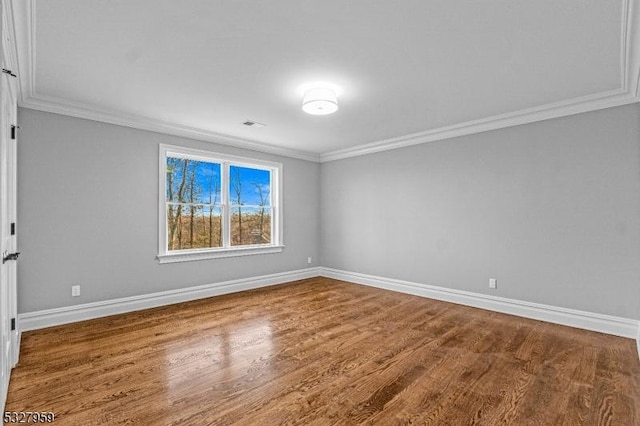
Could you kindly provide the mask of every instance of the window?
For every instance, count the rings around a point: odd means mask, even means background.
[[[160,227],[158,260],[162,263],[279,252],[283,249],[282,241],[281,204],[280,200],[281,164],[230,156],[173,146],[160,145],[160,186],[159,219]]]

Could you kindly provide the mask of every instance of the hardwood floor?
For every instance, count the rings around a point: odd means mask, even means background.
[[[6,411],[53,411],[58,425],[174,424],[187,425],[240,424],[265,426],[283,424],[326,425],[372,424],[489,425],[640,425],[640,368],[635,341],[322,278],[315,278],[284,285],[24,333],[19,367],[13,371]]]

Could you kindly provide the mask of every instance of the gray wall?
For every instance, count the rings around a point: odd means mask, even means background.
[[[22,252],[18,268],[20,313],[212,283],[234,279],[306,268],[308,256],[318,259],[319,223],[319,164],[236,149],[219,145],[26,109],[19,109],[19,121],[22,128],[19,141],[18,228],[19,247]],[[156,260],[158,235],[158,146],[160,142],[280,162],[284,164],[284,238],[286,247],[283,253],[158,265]],[[71,298],[70,286],[79,283],[82,287],[82,297]]]
[[[20,109],[18,237],[22,255],[19,265],[19,309],[21,313],[304,268],[309,255],[327,267],[632,318],[640,318],[640,106],[632,105],[520,126],[318,165],[313,163],[235,149],[229,147],[25,109]],[[159,265],[154,258],[157,248],[157,155],[159,142],[284,162],[285,252],[276,254]],[[70,298],[70,285],[82,284],[82,297]],[[488,290],[488,278],[498,278],[498,290]]]
[[[431,143],[323,164],[321,171],[321,250],[323,266],[386,277],[631,318],[640,318],[640,106],[631,105]],[[488,290],[489,277],[498,278],[498,290]]]

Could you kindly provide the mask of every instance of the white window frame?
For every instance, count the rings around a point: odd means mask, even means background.
[[[157,259],[160,264],[190,261],[282,252],[284,248],[283,233],[282,188],[282,164],[273,162],[223,154],[202,150],[170,145],[160,144],[159,149],[159,203],[158,207],[159,215],[158,252]],[[167,156],[181,158],[185,158],[221,164],[221,206],[223,223],[222,232],[223,247],[217,248],[176,250],[169,251],[167,247],[168,232],[166,198],[166,172]],[[231,165],[268,170],[272,173],[270,182],[272,219],[271,244],[267,244],[240,246],[232,246],[230,240],[230,233],[231,209],[229,197],[229,177]]]

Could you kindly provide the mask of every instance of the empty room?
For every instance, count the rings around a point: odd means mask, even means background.
[[[0,126],[0,395],[2,424],[115,425],[640,425],[640,0],[367,0],[313,2],[306,0],[0,0],[2,47]]]

